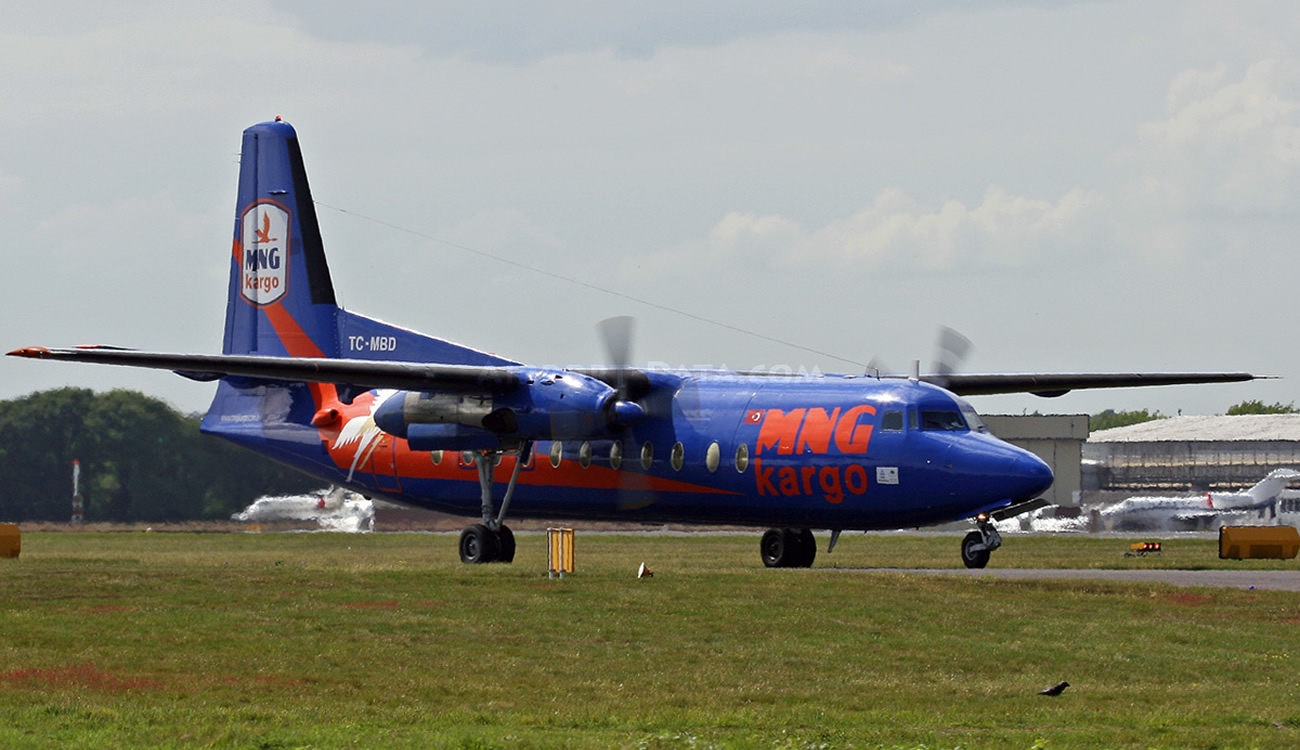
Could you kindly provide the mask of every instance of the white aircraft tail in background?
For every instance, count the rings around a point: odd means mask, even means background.
[[[1132,497],[1100,510],[1101,525],[1104,530],[1211,530],[1231,522],[1276,523],[1278,515],[1275,503],[1291,481],[1300,480],[1300,471],[1282,468],[1272,471],[1262,480],[1246,491],[1234,493],[1209,493],[1187,497]]]

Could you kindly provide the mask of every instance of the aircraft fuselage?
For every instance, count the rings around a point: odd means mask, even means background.
[[[961,519],[1035,496],[1051,485],[1051,471],[1040,459],[987,433],[968,404],[940,388],[924,383],[859,376],[756,376],[731,373],[649,371],[655,386],[645,405],[647,417],[607,437],[584,440],[538,440],[520,471],[510,510],[511,517],[885,530]],[[350,405],[332,402],[332,388],[296,385],[237,388],[224,383],[203,430],[266,450],[275,444],[279,459],[360,492],[450,513],[473,515],[479,511],[480,487],[472,451],[419,450],[373,426],[372,413],[399,392],[377,390],[361,395]],[[328,402],[340,413],[333,425],[303,427]],[[506,454],[494,473],[502,483],[512,473],[515,456]],[[266,403],[280,404],[283,420],[267,420]]]

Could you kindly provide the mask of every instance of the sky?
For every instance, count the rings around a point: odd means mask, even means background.
[[[975,343],[962,369],[975,372],[1242,370],[1281,378],[1246,384],[1082,392],[1051,400],[1025,395],[974,398],[983,413],[1093,413],[1109,408],[1214,415],[1241,401],[1300,402],[1300,347],[1294,347],[1300,210],[1300,6],[1292,2],[777,2],[769,0],[360,3],[252,0],[213,3],[5,2],[0,40],[0,214],[4,348],[103,343],[162,351],[220,352],[241,130],[280,114],[298,130],[339,299],[348,309],[533,364],[596,364],[605,361],[595,324],[613,315],[637,318],[634,363],[860,373],[869,361],[903,373],[915,359],[928,369],[938,328],[951,325]],[[203,412],[215,388],[162,372],[0,358],[0,400],[63,385],[142,390],[188,412]]]

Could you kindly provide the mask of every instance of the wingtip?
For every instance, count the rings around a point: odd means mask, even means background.
[[[30,346],[13,350],[7,353],[7,356],[15,356],[29,358],[45,358],[49,356],[50,352],[49,348],[38,346]]]

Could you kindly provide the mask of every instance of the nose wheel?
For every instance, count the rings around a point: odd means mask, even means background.
[[[1002,540],[996,529],[985,516],[980,516],[977,520],[977,530],[969,533],[963,538],[961,545],[961,558],[966,567],[972,569],[981,569],[986,567],[989,561],[991,552],[1001,546]]]

